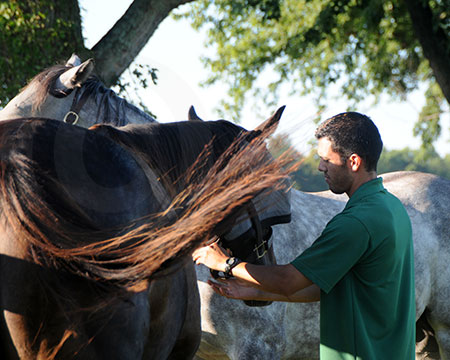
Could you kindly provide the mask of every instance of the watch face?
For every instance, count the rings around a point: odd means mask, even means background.
[[[226,262],[228,265],[232,265],[235,261],[236,259],[235,257],[231,257],[227,259]]]

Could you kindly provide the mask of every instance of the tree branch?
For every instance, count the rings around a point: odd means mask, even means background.
[[[433,18],[432,12],[427,1],[419,0],[406,0],[407,9],[411,18],[414,31],[422,47],[424,55],[428,60],[436,80],[449,104],[450,104],[450,40],[441,27],[436,26],[436,22]]]
[[[126,12],[97,44],[92,49],[96,63],[96,71],[107,87],[115,84],[122,73],[131,63],[148,41],[158,26],[168,15],[170,11],[181,5],[195,0],[134,0]]]

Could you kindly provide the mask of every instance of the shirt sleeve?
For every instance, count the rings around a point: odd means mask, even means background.
[[[300,272],[327,293],[331,290],[338,281],[343,278],[362,256],[367,249],[369,245],[370,236],[365,226],[357,219],[350,215],[341,214],[337,215],[329,222],[320,236],[313,244],[294,260],[290,263]]]

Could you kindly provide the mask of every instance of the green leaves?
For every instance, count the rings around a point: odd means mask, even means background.
[[[420,112],[419,119],[413,130],[413,134],[416,136],[420,136],[422,140],[422,148],[428,151],[433,150],[433,142],[438,138],[441,133],[441,127],[439,122],[440,116],[442,113],[442,107],[444,99],[442,92],[436,83],[432,83],[425,94],[426,98],[426,103]]]
[[[132,103],[151,116],[156,119],[157,117],[148,107],[142,98],[139,93],[139,89],[145,89],[149,87],[148,79],[150,79],[153,85],[157,85],[158,75],[157,76],[158,69],[154,68],[149,65],[133,63],[127,70],[129,76],[127,77],[129,81],[126,81],[124,77],[121,77],[115,86],[118,88],[118,95],[125,97]]]
[[[352,107],[372,94],[376,97],[385,92],[395,99],[404,99],[408,93],[416,89],[419,83],[433,81],[432,73],[413,30],[410,17],[403,1],[383,0],[283,0],[276,1],[237,0],[197,0],[193,6],[194,11],[180,15],[192,18],[194,27],[208,27],[208,45],[216,47],[216,54],[203,60],[206,67],[211,70],[211,75],[204,84],[211,84],[220,79],[226,83],[231,101],[227,105],[227,109],[234,109],[236,119],[247,98],[252,96],[277,102],[280,88],[283,84],[289,84],[294,95],[313,94],[317,103],[323,105],[329,97],[329,87],[335,84],[340,88],[339,97],[344,97]],[[438,25],[450,31],[448,8],[444,4],[445,0],[428,0]],[[436,127],[431,125],[417,131],[427,141],[434,140],[439,132]],[[269,12],[269,8],[280,12],[275,16]],[[427,113],[437,108],[430,105]],[[446,45],[450,50],[450,34]],[[425,136],[427,130],[433,133]]]
[[[78,23],[74,19],[74,15],[61,16],[64,11],[70,12],[73,1],[63,3],[47,0],[14,0],[0,3],[0,82],[2,86],[0,93],[0,107],[4,106],[25,85],[29,79],[45,68],[54,64],[56,59],[66,60],[74,51],[83,49],[80,29],[81,21],[78,13]]]

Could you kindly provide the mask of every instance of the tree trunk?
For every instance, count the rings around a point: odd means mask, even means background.
[[[131,63],[148,41],[158,26],[168,15],[170,11],[182,4],[188,3],[195,0],[134,0],[126,12],[97,44],[92,49],[96,64],[96,72],[107,86],[114,85],[122,73]]]
[[[428,60],[436,80],[449,104],[450,104],[450,38],[441,27],[437,26],[436,22],[433,18],[432,12],[427,1],[419,0],[406,0],[407,9],[411,18],[414,31],[422,47],[424,55]]]
[[[54,26],[59,20],[71,25],[68,26],[69,31],[67,37],[65,51],[61,53],[57,60],[62,61],[66,60],[70,57],[72,53],[75,53],[82,58],[87,58],[92,56],[90,50],[85,47],[82,32],[82,27],[80,11],[78,0],[56,0],[52,2],[51,10],[47,14],[49,18],[49,22]]]

